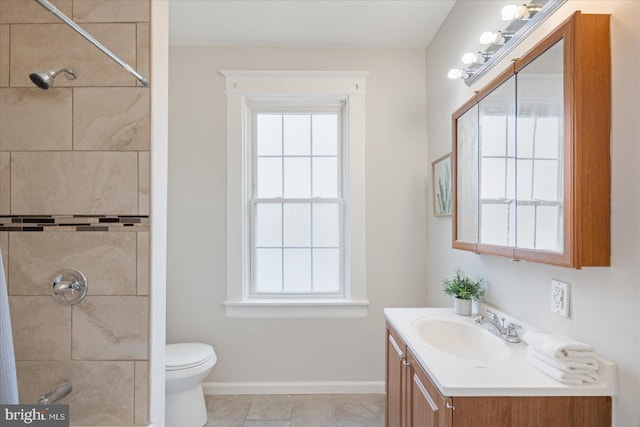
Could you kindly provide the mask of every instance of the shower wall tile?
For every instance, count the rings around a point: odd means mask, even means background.
[[[30,24],[11,25],[10,82],[11,87],[34,87],[27,76],[36,69],[46,69],[72,65],[76,67],[78,75],[77,80],[70,80],[59,74],[55,81],[56,87],[71,86],[136,86],[136,79],[114,61],[65,24],[34,25]],[[136,23],[113,23],[111,24],[84,24],[83,28],[128,64],[136,64]]]
[[[46,91],[36,88],[5,88],[0,90],[0,150],[7,151],[54,150],[70,150],[72,146],[72,88],[53,88]]]
[[[148,410],[149,388],[149,362],[135,361],[135,387],[134,391],[135,403],[135,425],[148,425]]]
[[[73,149],[78,150],[116,150],[120,151],[135,150],[149,150],[150,136],[150,127],[149,88],[75,88],[73,99],[74,110],[73,121]]]
[[[74,268],[85,274],[89,284],[88,295],[136,295],[136,279],[137,272],[136,261],[136,233],[132,232],[38,232],[40,233],[11,232],[10,237],[11,252],[8,261],[8,268],[10,273],[9,288],[10,295],[50,295],[51,277],[59,271],[66,268]]]
[[[137,23],[137,64],[136,68],[139,73],[149,79],[150,73],[150,25],[147,23]],[[142,85],[139,81],[136,85],[140,86]]]
[[[60,20],[34,1],[16,0],[0,0],[0,23],[5,24],[28,23],[58,23]],[[55,7],[68,16],[71,16],[72,10],[72,0],[52,0],[51,2]]]
[[[137,295],[149,295],[149,278],[150,256],[150,239],[149,232],[138,232],[137,235]]]
[[[56,403],[70,405],[70,424],[86,426],[115,426],[132,425],[134,420],[134,362],[94,361],[17,361],[19,398],[21,402],[37,402],[40,395],[49,390],[55,385],[64,380],[71,382],[73,388],[72,392]]]
[[[9,65],[10,27],[7,25],[0,25],[0,87],[5,87],[9,86]],[[2,2],[0,2],[0,9],[2,6]],[[2,16],[2,12],[0,10],[0,16]]]
[[[37,297],[27,296],[11,296],[9,299],[16,360],[69,360],[71,356],[71,306],[59,304],[50,296]],[[55,333],[51,333],[51,328],[47,325],[55,325]]]
[[[148,22],[150,15],[150,6],[148,0],[95,0],[91,1],[83,0],[75,0],[73,4],[73,18],[78,22]]]
[[[74,391],[59,402],[70,405],[71,425],[111,426],[148,425],[149,400],[149,239],[148,224],[150,177],[150,95],[133,76],[33,0],[0,0],[0,216],[0,244],[8,280],[16,348],[20,401],[31,402],[63,380],[70,380]],[[50,0],[53,4],[145,77],[150,77],[150,0]],[[77,268],[88,276],[89,290],[87,298],[74,306],[57,305],[50,295],[50,277],[61,268]],[[32,71],[73,65],[78,71],[78,80],[68,80],[65,74],[57,76],[54,88],[45,92],[34,88],[28,77]],[[51,335],[50,323],[59,326]]]
[[[139,190],[139,211],[140,215],[149,215],[150,209],[150,153],[147,151],[141,151],[138,156]]]
[[[117,215],[138,214],[138,192],[137,153],[133,152],[13,152],[11,160],[11,212],[16,215],[37,214],[102,214],[107,213]]]
[[[86,298],[80,303],[73,306],[72,314],[73,318],[72,331],[72,359],[77,360],[146,360],[148,356],[148,297],[118,297],[97,296]]]
[[[6,152],[0,151],[0,215],[10,215],[10,162],[11,156],[10,152]]]

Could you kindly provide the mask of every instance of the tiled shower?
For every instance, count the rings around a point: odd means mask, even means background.
[[[73,384],[73,392],[58,403],[70,403],[71,425],[148,425],[149,331],[149,188],[150,110],[149,89],[139,85],[134,77],[32,0],[0,0],[0,241],[7,277],[21,403],[36,403],[39,396],[64,379]],[[52,0],[54,5],[143,75],[149,76],[149,0]],[[89,278],[88,296],[76,305],[60,305],[51,296],[51,279],[58,271],[68,268],[80,270]],[[61,75],[56,78],[54,87],[46,91],[34,87],[29,80],[29,72],[69,65],[77,68],[78,80],[67,80]]]

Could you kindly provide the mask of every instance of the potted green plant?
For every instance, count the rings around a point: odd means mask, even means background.
[[[471,306],[472,300],[477,300],[482,297],[485,291],[483,285],[483,279],[479,278],[475,281],[466,276],[458,267],[456,271],[455,277],[451,279],[445,279],[442,284],[442,289],[445,294],[454,298],[454,313],[461,315],[471,315]]]

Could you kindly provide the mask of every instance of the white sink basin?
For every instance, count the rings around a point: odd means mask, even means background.
[[[502,361],[510,357],[511,351],[508,344],[479,326],[447,319],[429,317],[415,320],[412,325],[413,332],[427,344],[441,351],[457,357],[468,359],[482,365],[487,365]]]

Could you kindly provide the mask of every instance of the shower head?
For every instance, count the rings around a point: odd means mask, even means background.
[[[60,67],[55,69],[47,70],[42,70],[36,71],[30,74],[29,77],[33,84],[41,89],[46,90],[52,87],[54,83],[54,79],[60,72],[64,72],[67,78],[68,79],[72,80],[77,78],[77,73],[74,68],[70,67]]]

